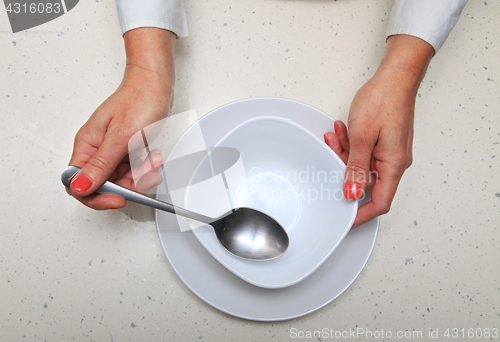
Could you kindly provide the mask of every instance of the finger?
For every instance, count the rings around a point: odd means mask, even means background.
[[[119,179],[116,183],[117,184],[124,187],[141,193],[145,193],[158,186],[163,182],[163,177],[158,173],[154,170],[144,175],[137,181],[132,178],[130,170],[127,174],[126,173],[124,178]]]
[[[335,127],[336,135],[341,146],[343,150],[341,157],[343,161],[347,164],[350,149],[349,138],[347,131],[347,128],[343,122],[338,119],[335,123]],[[370,188],[374,185],[377,178],[376,176],[376,172],[372,172],[371,170],[375,170],[373,164],[375,160],[372,155],[371,162],[370,172],[366,186],[366,188]]]
[[[150,172],[146,174],[137,182],[136,183],[136,188],[138,192],[145,193],[156,187],[162,183],[163,181],[163,177],[158,173],[154,172]]]
[[[365,128],[361,129],[354,127],[350,132],[349,142],[350,148],[344,181],[344,197],[350,200],[356,200],[362,197],[366,188],[370,175],[370,168],[372,157],[372,152],[377,140],[377,133],[370,131]]]
[[[144,193],[159,185],[164,179],[157,172],[164,163],[164,159],[160,150],[154,149],[149,153],[144,162],[139,165],[131,165],[125,173],[121,173],[121,178],[130,178],[135,186],[139,191]],[[158,176],[150,176],[151,172],[157,174]],[[145,177],[147,177],[147,180],[141,180]],[[153,177],[154,181],[151,180],[151,177]],[[137,163],[131,163],[133,164],[138,164]],[[141,183],[141,185],[137,184]]]
[[[118,166],[116,169],[116,178],[112,181],[115,181],[122,178],[128,177],[128,176],[130,173],[131,166],[130,165],[128,162],[124,162],[122,161]]]
[[[356,218],[351,228],[352,229],[356,228],[361,225],[370,221],[379,215],[374,212],[376,212],[375,208],[375,204],[371,201],[359,207],[358,210]]]
[[[373,187],[371,197],[371,201],[359,207],[357,216],[353,225],[354,228],[369,221],[378,216],[388,213],[393,199],[395,195],[401,176],[395,173],[382,173]]]
[[[123,197],[113,194],[95,194],[95,193],[84,197],[72,195],[83,204],[87,206],[97,210],[118,209],[125,207],[126,201]],[[118,179],[115,183],[123,187],[129,188],[134,191],[137,191],[131,178],[124,178],[122,179]],[[65,190],[71,195],[69,188]]]
[[[328,132],[324,134],[324,139],[326,144],[341,158],[344,163],[347,163],[348,158],[348,154],[342,147],[337,134],[330,132]]]
[[[163,182],[163,177],[157,172],[164,163],[164,159],[160,150],[156,149],[149,153],[145,160],[139,168],[138,172],[134,172],[132,169],[127,173],[125,175],[133,180],[133,183],[138,191],[142,193],[146,193],[159,185]]]
[[[367,180],[366,188],[371,188],[374,186],[378,179],[378,177],[377,179],[378,173],[376,169],[377,161],[373,155],[372,154],[370,165],[370,169],[368,177],[368,182]]]
[[[73,195],[81,197],[88,196],[102,186],[103,183],[111,177],[120,162],[127,153],[127,143],[121,143],[120,139],[116,139],[112,136],[107,136],[92,157],[83,165],[74,164],[82,168],[71,183],[71,191]]]
[[[330,146],[335,153],[340,157],[345,164],[347,164],[348,157],[349,151],[349,142],[347,134],[347,129],[341,120],[336,120],[334,124],[335,133],[329,132],[325,133],[324,138],[326,144]]]
[[[80,166],[85,165],[88,161],[94,155],[102,141],[102,136],[99,132],[88,129],[87,124],[78,131],[75,137],[73,150],[69,165],[73,165]]]
[[[92,194],[88,196],[82,197],[73,195],[69,189],[66,189],[67,192],[80,202],[85,205],[96,210],[119,209],[125,207],[126,203],[125,199],[120,196],[116,195],[108,194]]]
[[[162,155],[161,150],[157,149],[153,149],[148,155],[143,162],[136,163],[140,165],[131,165],[132,172],[135,183],[144,175],[151,172],[156,172],[161,166],[164,162],[164,159]]]
[[[334,123],[335,132],[337,135],[339,139],[339,141],[344,151],[348,153],[350,152],[350,147],[349,138],[346,125],[340,120],[336,120]]]
[[[92,208],[97,210],[118,209],[125,207],[126,201],[123,197],[113,194],[92,194],[84,197],[75,196],[75,198],[85,205]],[[124,178],[116,181],[115,183],[119,185],[130,189],[136,191],[133,182],[130,178]]]

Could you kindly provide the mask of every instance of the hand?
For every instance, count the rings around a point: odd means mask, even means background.
[[[355,95],[350,109],[348,122],[349,134],[343,122],[335,121],[335,133],[329,132],[325,134],[325,141],[342,159],[347,165],[344,181],[344,196],[350,200],[356,200],[362,197],[367,187],[373,186],[371,201],[359,207],[353,228],[389,211],[400,180],[404,172],[412,163],[412,151],[413,129],[415,99],[419,85],[424,76],[429,62],[434,52],[432,46],[419,38],[403,35],[399,35],[388,38],[386,53],[375,75]]]
[[[133,180],[128,158],[128,144],[131,137],[145,127],[166,117],[171,107],[174,78],[173,57],[173,50],[175,35],[169,31],[155,28],[143,28],[129,31],[125,35],[125,44],[127,52],[127,64],[123,80],[116,92],[100,105],[76,135],[73,153],[69,164],[79,166],[81,170],[72,182],[68,193],[84,204],[95,209],[116,209],[125,206],[125,201],[121,196],[113,195],[92,194],[106,181],[110,180],[125,187],[142,192],[146,192],[161,183],[162,179],[156,172],[163,163],[162,153],[156,150],[151,151],[148,159],[138,171],[142,176],[139,182]]]

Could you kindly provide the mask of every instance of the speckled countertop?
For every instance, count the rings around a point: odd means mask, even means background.
[[[124,68],[124,50],[113,0],[80,2],[71,12],[49,23],[24,32],[11,34],[5,10],[0,10],[0,146],[1,174],[0,215],[0,341],[193,341],[274,341],[336,339],[312,334],[325,328],[343,332],[359,328],[372,331],[423,331],[423,335],[406,339],[429,340],[428,332],[438,330],[442,341],[447,328],[459,328],[458,340],[471,329],[500,329],[499,258],[500,190],[498,144],[500,140],[500,50],[500,4],[495,1],[471,1],[445,45],[432,62],[417,99],[413,164],[402,180],[390,213],[383,217],[373,255],[355,283],[337,300],[317,312],[294,320],[272,323],[251,322],[225,315],[197,298],[176,276],[165,257],[156,232],[153,211],[133,204],[119,211],[97,212],[84,207],[66,194],[58,177],[70,158],[74,134],[93,111],[118,85]],[[199,1],[185,0],[191,35],[177,42],[176,61],[177,77],[174,113],[195,109],[200,116],[223,104],[246,97],[277,96],[305,102],[345,121],[351,100],[357,89],[372,76],[384,51],[384,32],[393,1],[275,1],[253,0]]]

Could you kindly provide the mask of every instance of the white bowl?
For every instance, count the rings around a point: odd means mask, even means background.
[[[300,125],[300,121],[307,117],[307,112],[316,109],[294,101],[270,98],[262,98],[238,101],[217,109],[209,114],[213,117],[220,117],[220,125],[203,126],[203,117],[199,122],[199,127],[189,129],[179,141],[174,149],[181,149],[192,141],[194,130],[202,130],[206,146],[229,147],[240,151],[239,161],[223,172],[229,191],[224,187],[224,179],[215,173],[208,185],[199,183],[189,187],[184,193],[185,208],[213,217],[219,216],[232,207],[249,207],[262,211],[277,220],[288,231],[290,246],[283,256],[273,260],[257,262],[240,259],[228,253],[221,245],[211,227],[190,221],[195,236],[211,255],[235,275],[256,286],[267,288],[282,288],[298,283],[314,272],[335,250],[351,228],[357,212],[357,202],[347,201],[342,194],[342,185],[345,165],[340,159],[326,144]],[[197,170],[192,170],[192,177],[197,179]],[[324,127],[325,133],[332,127]]]

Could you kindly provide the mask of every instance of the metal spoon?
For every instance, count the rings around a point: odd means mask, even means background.
[[[218,240],[227,251],[236,256],[245,259],[259,261],[274,259],[282,255],[288,247],[289,241],[287,233],[279,223],[269,216],[259,211],[249,208],[242,208],[234,209],[217,218],[211,218],[141,194],[108,181],[95,193],[104,194],[116,194],[130,201],[148,206],[174,214],[179,215],[211,225],[214,229]],[[68,188],[80,168],[75,166],[69,166],[63,172],[61,176],[62,183]]]

